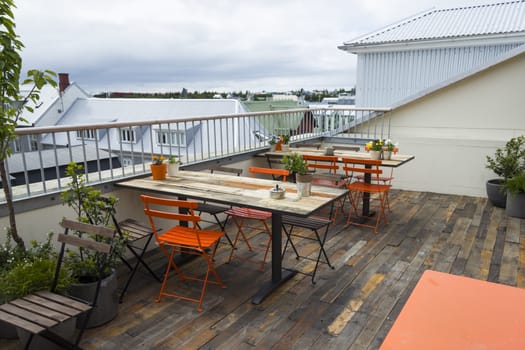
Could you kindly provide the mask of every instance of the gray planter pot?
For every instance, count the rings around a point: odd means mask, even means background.
[[[525,192],[520,192],[516,194],[508,193],[507,194],[506,209],[506,213],[508,216],[520,218],[525,218]]]
[[[313,176],[312,174],[296,174],[296,180],[298,195],[300,197],[307,197],[311,195],[311,183]]]
[[[503,185],[504,179],[492,179],[487,181],[486,186],[487,196],[490,201],[494,206],[502,208],[506,208],[507,196],[506,192],[503,190]]]
[[[110,321],[115,318],[118,312],[118,304],[119,306],[117,289],[118,285],[117,280],[117,274],[115,269],[112,274],[103,280],[101,286],[96,307],[92,311],[87,326],[89,328],[100,326]],[[95,292],[96,286],[96,282],[91,283],[80,283],[72,285],[68,293],[72,296],[85,300],[90,300]],[[84,318],[79,316],[77,325],[80,325]]]

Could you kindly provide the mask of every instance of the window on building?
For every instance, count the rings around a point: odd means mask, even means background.
[[[96,140],[97,131],[94,129],[90,129],[86,130],[80,130],[76,132],[77,138],[78,139]]]
[[[136,132],[135,128],[123,128],[125,129],[120,129],[120,134],[121,142],[134,143],[136,142]]]
[[[38,150],[39,139],[39,135],[30,135],[30,143],[31,151],[35,151]]]
[[[156,131],[157,139],[157,144],[165,146],[175,146],[186,147],[186,135],[184,131]]]

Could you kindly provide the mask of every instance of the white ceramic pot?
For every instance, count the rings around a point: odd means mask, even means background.
[[[377,151],[371,150],[370,152],[369,150],[370,156],[370,158],[374,160],[379,160],[381,156],[381,151]]]
[[[177,176],[177,175],[179,171],[179,164],[168,164],[168,168],[167,173],[168,171],[168,176]]]

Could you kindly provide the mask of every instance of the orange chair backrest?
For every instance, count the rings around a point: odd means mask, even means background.
[[[380,168],[382,161],[380,160],[367,159],[357,158],[342,158],[343,165],[343,169],[347,177],[351,176],[354,173],[358,173],[369,174],[377,177],[384,172]]]
[[[259,167],[249,167],[248,171],[249,170],[253,178],[256,173],[274,175],[282,176],[282,182],[286,182],[287,175],[288,177],[289,175],[289,171],[285,169],[278,169]]]
[[[148,217],[153,230],[156,236],[158,232],[155,226],[154,217],[166,219],[175,220],[192,223],[192,228],[197,229],[197,224],[201,219],[199,215],[194,214],[194,209],[197,208],[198,203],[193,201],[162,198],[144,195],[139,196],[145,205],[144,212]],[[172,208],[181,208],[188,212],[186,213],[181,213],[166,210],[171,207]]]
[[[312,168],[315,169],[322,169],[327,170],[331,174],[335,174],[339,168],[337,164],[338,157],[336,156],[315,155],[303,154],[302,158],[306,161],[308,169]]]

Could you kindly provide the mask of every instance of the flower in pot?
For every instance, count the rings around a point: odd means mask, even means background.
[[[281,148],[283,152],[289,152],[290,146],[289,148],[290,135],[283,135],[285,134],[281,135],[280,134],[279,138],[281,142]]]
[[[396,154],[398,151],[397,144],[393,143],[390,139],[388,139],[384,141],[382,150],[383,154],[383,159],[388,160],[392,159],[391,158],[392,153]]]
[[[292,154],[284,156],[281,162],[288,171],[295,176],[295,180],[298,185],[298,196],[309,196],[311,191],[312,174],[308,173],[308,169],[307,164],[300,154],[296,153],[292,153]]]
[[[71,179],[68,189],[61,193],[62,202],[74,210],[79,221],[97,225],[112,226],[111,215],[115,213],[117,200],[114,196],[102,196],[101,192],[86,185],[84,175],[82,171],[83,167],[74,163],[69,163],[66,172]],[[92,312],[87,327],[94,327],[106,323],[115,317],[118,311],[118,304],[116,268],[120,262],[120,257],[124,251],[126,244],[126,237],[116,236],[112,241],[112,248],[108,257],[107,269],[102,272],[106,280],[102,283],[103,287],[100,291],[96,306]],[[86,299],[93,294],[90,289],[95,288],[98,274],[104,261],[104,254],[87,249],[80,248],[76,250],[68,250],[67,255],[64,262],[78,283],[74,284],[69,291],[71,295]],[[107,239],[99,236],[92,236],[94,241],[107,243]],[[78,231],[72,234],[81,235]]]
[[[494,157],[487,156],[486,158],[487,162],[486,167],[494,172],[499,178],[488,180],[486,186],[488,199],[497,207],[505,208],[506,204],[506,191],[504,187],[505,181],[525,170],[525,136],[521,135],[508,141],[503,149],[499,148],[495,152]]]
[[[276,146],[279,141],[280,141],[279,137],[278,137],[274,135],[268,140],[268,144],[270,145],[270,150],[271,152],[276,151]]]
[[[383,140],[379,139],[375,140],[373,140],[369,142],[365,145],[365,150],[371,153],[370,154],[371,159],[380,159],[381,157],[381,153],[383,150]]]
[[[165,179],[166,175],[167,167],[166,163],[164,163],[165,157],[160,155],[161,156],[154,155],[152,158],[152,162],[150,165],[150,167],[152,174],[153,179],[158,180],[160,180]]]
[[[506,206],[506,214],[513,217],[525,218],[525,169],[519,173],[505,180],[503,187],[507,191]]]
[[[179,167],[182,163],[178,158],[173,155],[170,155],[168,159],[168,176],[175,176],[178,174],[179,168]]]

